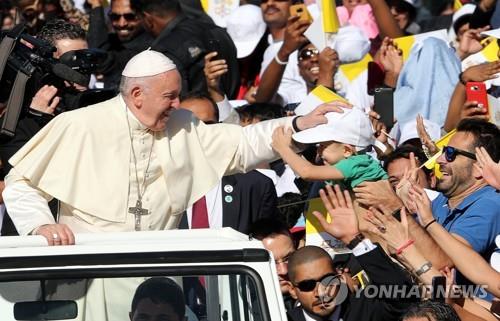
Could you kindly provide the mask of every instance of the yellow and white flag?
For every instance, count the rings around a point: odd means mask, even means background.
[[[238,0],[201,0],[201,4],[204,10],[214,21],[218,26],[226,28],[226,19],[235,9],[239,7],[240,1]]]
[[[435,31],[414,35],[397,38],[394,39],[394,41],[403,52],[403,59],[406,61],[408,58],[413,47],[422,43],[426,39],[430,37],[441,39],[447,43],[448,43],[447,30],[442,28],[441,30]]]
[[[313,110],[318,106],[324,103],[327,103],[335,100],[339,100],[344,102],[348,101],[322,85],[318,85],[315,89],[311,91],[305,99],[303,99],[299,106],[295,110],[295,115],[303,115],[307,114]]]

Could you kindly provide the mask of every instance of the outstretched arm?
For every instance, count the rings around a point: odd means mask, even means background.
[[[294,152],[291,146],[292,144],[292,133],[291,129],[286,130],[282,127],[278,127],[274,132],[272,146],[280,155],[283,160],[290,166],[297,175],[306,180],[339,180],[344,178],[341,172],[335,168],[330,166],[319,166],[312,164]]]

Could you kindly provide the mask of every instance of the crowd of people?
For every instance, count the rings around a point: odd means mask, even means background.
[[[499,128],[500,8],[496,1],[338,0],[336,9],[340,26],[330,41],[320,42],[314,35],[312,21],[291,13],[290,7],[304,2],[313,21],[321,18],[326,1],[268,0],[243,1],[224,17],[207,15],[207,3],[194,0],[110,0],[14,0],[1,2],[0,15],[2,38],[21,22],[26,33],[52,46],[55,62],[71,52],[99,53],[105,56],[88,76],[87,86],[69,81],[43,84],[27,97],[14,134],[0,137],[0,191],[1,235],[44,235],[49,245],[74,245],[74,233],[231,227],[261,242],[272,253],[289,319],[295,321],[326,320],[495,320],[499,319],[500,275],[500,132]],[[306,217],[342,244],[350,254],[333,254],[327,243],[313,244],[307,237],[304,222],[310,200],[320,198],[325,208]],[[80,106],[77,97],[94,90],[103,90],[115,97],[89,106]],[[370,287],[398,289],[389,295],[369,297]],[[318,90],[336,98],[309,105]],[[9,107],[9,95],[0,95],[0,113],[4,115]],[[431,287],[429,291],[410,292],[421,285]],[[133,299],[131,320],[140,301]],[[445,287],[445,295],[440,298],[437,283]],[[175,288],[168,279],[157,281]]]

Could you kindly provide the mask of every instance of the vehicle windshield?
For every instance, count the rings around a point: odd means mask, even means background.
[[[151,270],[138,269],[123,271],[117,270],[97,271],[82,270],[84,276],[94,273],[96,277],[68,278],[65,270],[61,278],[45,273],[49,277],[43,279],[32,275],[28,277],[20,276],[17,281],[0,282],[0,317],[1,321],[28,320],[76,320],[99,321],[122,321],[126,320],[139,321],[200,321],[204,320],[265,321],[269,319],[267,310],[263,310],[265,300],[262,281],[251,269],[235,267],[231,273],[227,273],[228,269],[207,267],[203,269],[203,275],[177,269],[156,267]],[[73,271],[72,275],[79,275]]]

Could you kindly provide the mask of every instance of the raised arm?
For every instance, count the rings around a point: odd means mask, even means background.
[[[306,180],[340,180],[344,178],[341,172],[335,168],[330,166],[319,166],[312,164],[297,154],[295,152],[292,148],[292,129],[285,130],[282,126],[275,129],[272,138],[273,138],[272,147],[279,153],[281,157],[292,169],[297,175]]]
[[[379,28],[381,37],[386,37],[395,38],[404,36],[403,31],[399,27],[397,23],[394,19],[391,13],[390,9],[385,0],[368,0],[367,2],[371,5],[377,24]]]
[[[276,56],[267,67],[263,73],[260,82],[255,98],[256,102],[270,102],[276,94],[280,85],[290,55],[304,43],[307,41],[303,34],[308,27],[310,23],[299,20],[300,17],[296,16],[292,16],[288,20],[283,43]]]

